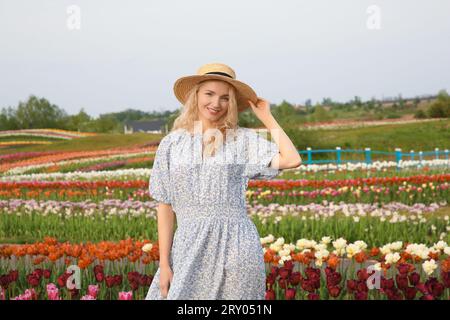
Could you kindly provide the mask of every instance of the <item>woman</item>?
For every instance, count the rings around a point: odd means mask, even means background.
[[[175,121],[172,131],[162,139],[156,153],[149,186],[150,195],[158,202],[157,217],[160,260],[146,299],[188,299],[217,300],[242,299],[248,300],[265,299],[265,264],[259,236],[255,225],[247,215],[245,193],[249,179],[270,179],[278,175],[282,169],[300,166],[301,159],[294,145],[270,113],[269,102],[257,97],[253,89],[243,82],[236,80],[235,72],[228,66],[220,63],[202,65],[196,75],[179,78],[174,85],[175,95],[184,106],[181,114]],[[237,126],[238,113],[250,107],[270,132],[275,142],[268,141],[253,130]],[[177,220],[177,230],[173,233],[175,216]]]

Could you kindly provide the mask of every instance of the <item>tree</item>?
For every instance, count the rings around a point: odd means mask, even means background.
[[[446,91],[445,90],[441,90],[438,94],[437,98],[430,106],[427,111],[428,115],[433,118],[441,118],[450,117],[450,97]]]
[[[109,114],[101,114],[98,119],[93,120],[89,124],[89,131],[99,132],[104,133],[116,133],[123,132],[123,128],[121,126],[120,122],[117,121],[113,115]]]
[[[328,114],[324,107],[320,105],[316,105],[314,109],[313,118],[315,122],[321,122],[328,121],[332,118],[330,114]]]
[[[283,125],[295,124],[298,122],[297,111],[292,104],[288,103],[287,101],[283,100],[281,104],[273,108],[273,114]]]
[[[333,105],[333,102],[331,98],[327,97],[328,98],[323,98],[322,103],[322,105],[329,105],[329,106]]]
[[[355,96],[353,102],[353,104],[357,106],[358,108],[362,106],[362,102],[360,97],[359,96]]]
[[[89,122],[91,121],[91,117],[84,111],[84,108],[82,108],[77,115],[67,116],[66,129],[76,131],[85,131],[88,126]]]
[[[13,107],[9,107],[7,108],[2,108],[2,111],[0,115],[0,130],[15,130],[19,129],[19,125],[16,118],[15,113],[15,109],[11,108]]]
[[[33,95],[31,95],[26,102],[20,102],[15,113],[15,117],[18,124],[19,129],[55,128],[62,128],[64,125],[64,120],[67,116],[66,112],[57,106],[52,104],[44,98],[40,99]]]
[[[305,102],[305,105],[308,110],[312,105],[312,103],[311,99],[307,99]]]
[[[405,106],[405,104],[401,94],[399,94],[398,101],[400,110],[401,108],[402,110]]]
[[[417,108],[421,101],[419,97],[417,97],[414,99],[413,106],[414,104],[414,108]]]

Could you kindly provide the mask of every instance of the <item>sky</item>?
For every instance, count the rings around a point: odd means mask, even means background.
[[[205,63],[218,62],[225,63],[234,69],[238,79],[252,86],[259,96],[277,104],[285,100],[294,104],[304,104],[307,99],[318,102],[327,97],[343,102],[358,96],[365,100],[399,96],[406,97],[437,93],[440,89],[450,90],[450,0],[421,1],[415,0],[314,0],[310,1],[296,0],[237,0],[217,1],[195,0],[138,1],[92,0],[0,0],[0,107],[16,106],[33,94],[45,98],[71,114],[77,114],[82,107],[91,116],[133,108],[145,111],[173,111],[181,107],[173,92],[173,84],[179,77],[196,74],[198,68]]]

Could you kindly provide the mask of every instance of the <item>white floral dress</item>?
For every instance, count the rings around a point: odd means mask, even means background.
[[[268,179],[276,177],[281,171],[268,166],[275,155],[279,153],[279,148],[275,143],[266,139],[252,129],[238,127],[234,140],[226,140],[215,156],[202,158],[202,134],[191,134],[183,129],[174,130],[162,139],[157,150],[150,178],[149,191],[152,198],[159,202],[170,204],[176,216],[177,228],[174,234],[169,260],[174,275],[166,299],[175,299],[228,300],[232,299],[251,300],[261,300],[265,298],[266,280],[264,259],[259,235],[255,225],[247,215],[245,194],[249,179]],[[145,299],[164,299],[161,294],[159,284],[160,269],[158,268]]]

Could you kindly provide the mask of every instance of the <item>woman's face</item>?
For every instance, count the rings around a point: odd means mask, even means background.
[[[199,114],[201,118],[214,122],[218,121],[220,118],[226,114],[228,109],[229,103],[229,85],[225,82],[221,81],[217,81],[211,80],[212,81],[207,81],[201,84],[198,93],[198,102]]]

